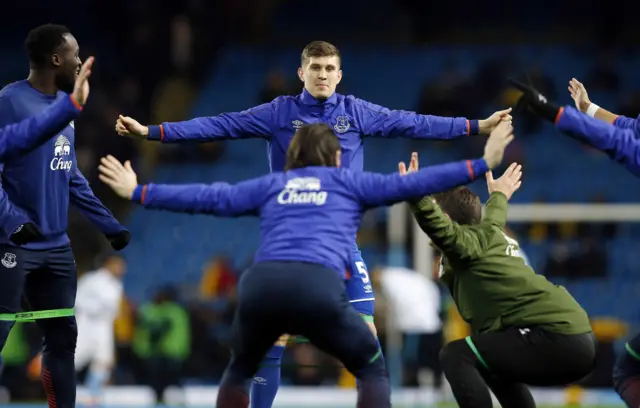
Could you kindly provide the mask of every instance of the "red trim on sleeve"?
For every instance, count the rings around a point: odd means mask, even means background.
[[[83,109],[83,106],[79,104],[76,100],[73,95],[70,95],[70,99],[72,103],[76,108],[76,109],[81,110]]]
[[[466,162],[467,166],[467,169],[471,178],[471,179],[475,179],[475,176],[471,160],[467,160]]]
[[[466,130],[467,128],[466,133],[468,135],[470,135],[470,121],[468,120],[466,120]]]
[[[564,112],[564,107],[560,107],[556,116],[554,120],[554,124],[557,124],[561,117]]]
[[[146,196],[148,186],[146,185],[144,185],[141,192],[140,200],[141,204],[144,204]]]
[[[160,141],[164,141],[163,140],[165,136],[164,129],[162,125],[159,125],[160,133]]]

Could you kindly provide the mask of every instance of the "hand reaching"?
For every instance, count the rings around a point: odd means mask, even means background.
[[[493,130],[489,137],[485,146],[484,154],[484,158],[489,168],[492,169],[498,166],[501,162],[506,148],[514,138],[513,131],[513,127],[510,122],[502,122]]]
[[[512,117],[510,114],[513,108],[509,108],[504,110],[494,112],[491,116],[484,120],[479,121],[479,133],[486,135],[491,133],[499,124],[504,122],[511,123],[512,121]]]
[[[90,88],[88,79],[91,74],[91,69],[94,61],[94,57],[89,57],[84,63],[81,68],[77,78],[76,78],[73,91],[72,96],[75,101],[82,106],[86,103],[90,92]]]
[[[403,162],[398,163],[399,173],[404,176],[404,175],[418,171],[419,167],[418,158],[418,154],[417,152],[413,152],[411,156],[410,164],[408,170],[407,169],[406,164]]]
[[[487,171],[486,176],[487,184],[489,193],[500,192],[504,194],[509,201],[514,192],[518,190],[521,186],[522,166],[516,163],[512,163],[500,178],[496,180],[493,178],[492,171]]]
[[[136,174],[132,168],[130,161],[125,161],[124,166],[114,157],[110,155],[102,158],[99,167],[99,179],[106,184],[117,194],[122,198],[131,199],[134,191],[138,185]]]
[[[133,118],[126,116],[119,115],[119,117],[116,121],[115,130],[120,136],[124,136],[141,139],[145,139],[148,135],[149,131],[148,127],[141,124]]]
[[[569,90],[571,96],[575,103],[577,109],[582,112],[585,113],[591,104],[586,89],[583,84],[573,77],[569,82],[568,90]]]

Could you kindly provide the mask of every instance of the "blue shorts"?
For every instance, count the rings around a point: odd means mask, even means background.
[[[346,292],[353,307],[362,315],[373,316],[374,312],[375,297],[367,268],[360,251],[356,246],[352,255],[350,268],[347,272],[346,287]]]

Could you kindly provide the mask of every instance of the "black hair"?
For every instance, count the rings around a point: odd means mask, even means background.
[[[436,194],[433,196],[440,207],[452,220],[462,225],[472,225],[480,222],[482,215],[482,205],[479,197],[466,187],[462,186],[448,191]]]
[[[56,53],[57,49],[66,42],[65,35],[70,34],[70,30],[65,26],[53,24],[46,24],[35,28],[29,32],[24,44],[32,67],[40,68],[45,67],[51,56]]]
[[[297,130],[289,145],[286,155],[285,171],[298,168],[310,166],[336,166],[336,152],[341,149],[340,142],[330,126],[324,123],[315,123],[317,124],[304,125]]]

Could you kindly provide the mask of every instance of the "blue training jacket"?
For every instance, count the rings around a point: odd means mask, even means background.
[[[198,213],[232,217],[247,215],[261,216],[261,242],[254,261],[300,261],[324,265],[334,270],[343,278],[349,266],[353,247],[353,238],[359,226],[363,212],[370,208],[392,204],[447,190],[472,181],[476,175],[483,175],[489,169],[484,159],[475,160],[426,167],[417,172],[402,176],[398,173],[388,175],[331,167],[309,167],[284,172],[277,172],[233,185],[221,182],[212,184],[164,185],[149,184],[137,187],[131,199],[149,208],[179,212]]]
[[[640,177],[640,130],[635,120],[623,117],[618,117],[613,125],[591,117],[580,112],[574,108],[568,105],[563,108],[556,121],[556,127],[573,137],[590,145],[606,153],[614,160],[626,166],[629,171]]]
[[[74,145],[75,135],[72,118],[78,112],[70,113],[70,96],[62,91],[54,95],[46,95],[33,88],[26,79],[8,85],[0,91],[0,127],[12,124],[14,142],[20,141],[18,149],[9,148],[12,152],[3,156],[0,165],[2,184],[0,191],[0,244],[14,245],[8,238],[20,226],[31,221],[40,228],[45,237],[43,241],[30,243],[22,247],[29,249],[52,249],[70,244],[67,234],[69,202],[77,208],[106,235],[115,235],[125,229],[94,195],[87,181],[77,167]]]
[[[169,143],[187,141],[197,141],[201,142],[253,138],[262,138],[267,141],[270,171],[284,171],[286,151],[296,130],[304,124],[326,123],[332,126],[342,145],[342,167],[354,170],[363,170],[363,138],[368,137],[431,139],[451,139],[465,135],[478,133],[478,121],[461,118],[448,118],[396,110],[391,110],[354,97],[335,93],[325,101],[316,100],[304,89],[301,95],[295,96],[281,96],[270,102],[241,112],[225,113],[211,117],[203,117],[176,123],[164,123],[158,126],[149,126],[149,139]]]

